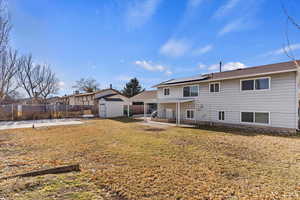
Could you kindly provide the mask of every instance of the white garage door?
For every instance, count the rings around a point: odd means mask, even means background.
[[[123,108],[124,110],[123,106],[124,108],[124,102],[114,101],[110,101],[106,103],[106,117],[109,118],[120,117],[124,115]]]

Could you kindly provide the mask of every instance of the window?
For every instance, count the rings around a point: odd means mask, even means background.
[[[167,96],[170,94],[170,89],[168,88],[164,88],[164,95]]]
[[[254,90],[254,80],[245,80],[243,81],[242,82],[242,89],[243,91],[248,90]]]
[[[241,89],[242,91],[257,90],[265,90],[270,88],[270,78],[256,78],[258,79],[245,80],[241,80]]]
[[[267,112],[242,112],[241,115],[241,122],[253,123],[264,124],[269,124],[269,113]]]
[[[199,90],[198,86],[186,86],[188,87],[184,87],[183,90],[183,97],[193,97],[198,96],[198,88]]]
[[[255,115],[255,123],[258,123],[269,124],[269,113],[264,113],[256,112]]]
[[[189,119],[194,119],[194,110],[190,109],[188,110],[186,110],[186,118]]]
[[[210,83],[209,87],[210,85],[210,93],[213,93],[220,92],[220,83]]]
[[[225,112],[223,111],[219,111],[219,120],[223,120],[221,121],[225,120]]]
[[[269,78],[265,78],[261,79],[256,79],[255,82],[255,88],[256,90],[265,89],[269,89]]]
[[[254,113],[252,112],[242,112],[241,121],[244,122],[253,123],[254,121]]]

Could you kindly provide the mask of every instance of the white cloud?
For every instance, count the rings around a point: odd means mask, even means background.
[[[222,71],[226,71],[245,68],[248,67],[244,64],[240,62],[228,62],[230,63],[223,64],[222,67]],[[208,68],[209,71],[212,71],[219,70],[219,64],[212,64],[214,65],[210,65]]]
[[[217,64],[212,64],[214,65],[210,65],[208,68],[209,71],[213,71],[219,69],[219,65]]]
[[[64,89],[65,85],[66,85],[65,82],[61,81],[58,82],[58,86],[60,89]]]
[[[129,28],[137,28],[143,26],[147,21],[151,19],[151,18],[155,13],[159,5],[162,0],[136,0],[134,3],[129,6],[126,17],[126,23]]]
[[[221,17],[229,13],[231,9],[232,10],[235,6],[236,8],[237,4],[241,1],[239,0],[228,0],[228,2],[226,4],[222,6],[218,9],[217,10],[213,16],[214,17]]]
[[[288,46],[286,46],[282,48],[268,52],[262,55],[265,56],[278,55],[283,54],[287,52],[296,51],[294,50],[299,50],[300,48],[300,43],[295,43],[297,44],[292,44]]]
[[[156,71],[163,72],[167,75],[171,75],[173,73],[165,66],[161,65],[157,65],[145,60],[141,61],[137,60],[139,61],[135,61],[134,64],[140,67],[149,71]]]
[[[240,30],[244,27],[245,24],[243,24],[243,20],[241,19],[237,19],[227,24],[219,31],[218,35],[221,36],[227,33]]]
[[[199,63],[197,67],[198,69],[202,70],[207,68],[207,65],[200,63]]]
[[[210,45],[207,45],[203,47],[195,48],[197,49],[193,50],[193,54],[196,55],[201,55],[207,53],[213,49],[213,45],[209,44]]]
[[[166,73],[164,74],[168,75],[172,75],[174,73],[172,71],[168,70],[164,72]]]
[[[182,39],[181,40],[169,39],[160,49],[160,53],[164,55],[170,56],[177,57],[184,55],[190,48],[189,44],[186,40]]]

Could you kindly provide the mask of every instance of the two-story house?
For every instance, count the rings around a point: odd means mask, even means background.
[[[295,62],[280,63],[221,72],[202,75],[187,78],[173,79],[161,83],[155,86],[158,90],[157,94],[158,110],[158,119],[165,119],[179,123],[187,123],[219,125],[224,125],[248,127],[278,131],[290,131],[295,132],[298,128],[298,118],[299,99],[298,95],[299,79],[299,70]]]

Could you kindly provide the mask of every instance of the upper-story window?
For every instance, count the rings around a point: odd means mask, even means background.
[[[163,89],[164,93],[164,96],[166,96],[170,95],[170,89],[169,88],[165,88]]]
[[[209,85],[209,89],[210,93],[215,93],[220,92],[220,83],[219,82],[217,83],[210,83]]]
[[[198,96],[198,91],[199,89],[197,85],[193,86],[187,86],[183,88],[183,97],[194,97]]]
[[[241,89],[242,91],[259,90],[265,90],[270,89],[270,78],[266,77],[268,78],[259,78],[253,79],[241,80]]]

